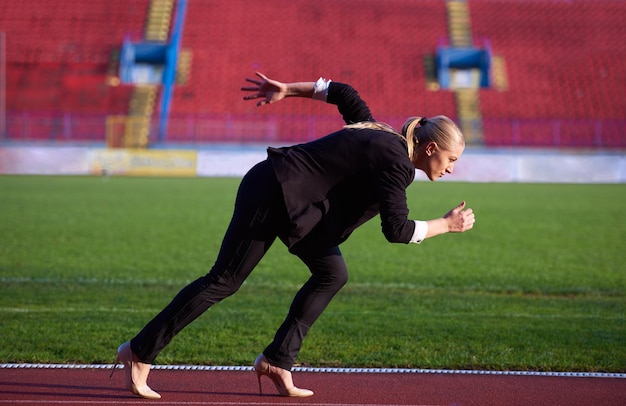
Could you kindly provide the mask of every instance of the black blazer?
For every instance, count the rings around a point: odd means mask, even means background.
[[[406,199],[406,188],[414,181],[415,169],[408,156],[406,142],[397,135],[386,131],[369,129],[344,129],[314,141],[285,148],[268,148],[268,156],[281,187],[290,222],[288,231],[281,237],[291,250],[300,245],[319,247],[334,247],[345,241],[356,228],[380,213],[382,231],[389,242],[409,243],[414,231],[415,223],[408,220],[408,209]],[[337,105],[346,123],[366,121],[375,121],[366,104],[351,86],[331,81],[328,91],[328,102]]]

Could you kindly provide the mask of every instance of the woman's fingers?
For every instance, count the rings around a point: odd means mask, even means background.
[[[471,208],[462,212],[463,216],[463,231],[469,230],[469,229],[473,228],[473,226],[475,222],[475,217],[473,212]]]
[[[255,85],[256,86],[244,86],[240,88],[242,91],[255,92],[243,97],[244,100],[263,99],[257,102],[257,107],[272,103],[279,100],[284,96],[280,94],[281,90],[280,83],[269,79],[266,76],[259,72],[255,72],[256,76],[261,79],[245,78],[246,81]]]
[[[254,73],[264,81],[268,81],[268,78],[266,76],[259,72],[256,72]]]

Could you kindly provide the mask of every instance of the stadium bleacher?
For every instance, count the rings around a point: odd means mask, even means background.
[[[513,138],[511,126],[502,126],[502,119],[518,119],[518,144],[533,145],[595,146],[602,141],[597,139],[598,126],[603,124],[604,146],[624,146],[626,135],[623,120],[620,131],[615,120],[626,118],[626,29],[623,22],[626,17],[626,3],[619,1],[525,1],[489,0],[469,2],[475,36],[490,38],[494,53],[504,56],[510,86],[505,93],[481,90],[481,107],[486,126],[485,133],[487,145],[508,145]],[[545,134],[554,126],[560,126],[559,132],[563,137],[557,140]],[[592,120],[603,120],[601,124]]]
[[[188,0],[181,46],[191,52],[193,62],[186,83],[175,87],[172,101],[169,140],[173,142],[254,141],[294,141],[313,138],[335,129],[342,123],[332,106],[314,105],[301,99],[261,109],[242,101],[239,87],[256,69],[283,81],[313,80],[320,76],[353,84],[369,104],[377,119],[399,126],[407,116],[445,114],[457,120],[454,91],[428,88],[426,61],[447,38],[448,26],[445,0],[341,0],[292,1]],[[492,53],[504,59],[508,89],[480,89],[479,94],[486,146],[626,147],[626,28],[626,3],[620,0],[578,1],[531,0],[468,0],[473,38],[489,42]],[[49,117],[44,122],[60,121],[103,120],[107,115],[127,114],[133,86],[111,82],[111,61],[126,36],[142,37],[150,0],[92,0],[88,2],[31,0],[4,2],[0,28],[6,39],[6,80],[7,140],[105,140],[104,125],[84,125],[85,130],[60,131],[24,129],[23,118]],[[257,128],[265,135],[251,134]],[[191,128],[205,128],[189,134]]]
[[[149,0],[127,2],[120,0],[77,2],[67,0],[49,1],[34,0],[25,2],[4,2],[0,23],[0,32],[5,32],[6,48],[6,84],[7,134],[8,139],[47,140],[69,140],[57,134],[55,122],[67,121],[68,114],[72,114],[71,140],[102,140],[104,136],[104,118],[106,114],[127,114],[132,86],[110,86],[107,80],[108,68],[112,52],[120,47],[121,42],[125,35],[139,35],[142,29]],[[24,134],[24,121],[29,120],[28,133]],[[14,117],[20,118],[16,124]]]

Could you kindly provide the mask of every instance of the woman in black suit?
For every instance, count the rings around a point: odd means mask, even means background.
[[[409,220],[405,190],[414,181],[415,169],[422,170],[432,181],[451,172],[464,149],[464,138],[457,126],[445,116],[410,118],[400,132],[374,120],[366,104],[351,86],[319,78],[317,82],[282,83],[257,73],[258,79],[247,79],[252,85],[241,89],[250,93],[244,100],[260,99],[258,106],[274,103],[288,97],[308,97],[337,105],[347,125],[343,129],[312,142],[283,148],[268,148],[268,159],[257,164],[243,178],[236,197],[234,213],[215,263],[210,272],[182,289],[176,297],[130,341],[119,346],[117,357],[125,365],[127,389],[142,397],[160,398],[147,384],[150,364],[177,333],[211,306],[234,293],[262,258],[277,237],[310,268],[311,276],[294,298],[286,318],[273,339],[253,365],[260,383],[261,375],[269,376],[282,396],[304,397],[313,395],[312,391],[295,387],[290,372],[308,330],[348,279],[348,271],[338,246],[358,227],[379,213],[383,233],[388,241],[398,243],[419,243],[424,239],[448,232],[465,232],[474,226],[474,214],[463,202],[439,219],[424,221]]]

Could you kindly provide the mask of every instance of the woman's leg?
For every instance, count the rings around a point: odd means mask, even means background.
[[[142,362],[150,364],[177,333],[207,310],[211,306],[236,292],[250,273],[270,247],[277,235],[276,227],[282,221],[280,217],[284,210],[279,187],[269,164],[266,160],[251,170],[242,181],[237,197],[233,217],[226,233],[216,261],[210,272],[182,289],[170,303],[131,340],[131,350]]]
[[[292,368],[303,341],[309,329],[321,314],[339,290],[344,286],[348,279],[348,273],[346,265],[338,247],[334,247],[314,255],[299,255],[300,259],[308,266],[312,274],[310,278],[296,295],[291,305],[288,315],[278,330],[273,341],[263,352],[266,357],[272,365],[288,370]]]

